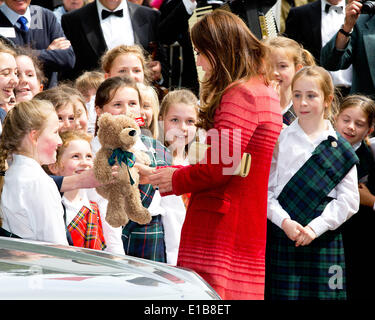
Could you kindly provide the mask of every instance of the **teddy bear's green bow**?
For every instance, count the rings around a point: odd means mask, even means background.
[[[134,154],[131,152],[122,150],[121,148],[116,148],[112,153],[108,160],[109,165],[112,166],[116,163],[116,159],[120,166],[123,161],[126,164],[130,179],[131,186],[132,184],[133,186],[134,182],[134,181],[130,173],[129,168],[133,167],[136,159]]]

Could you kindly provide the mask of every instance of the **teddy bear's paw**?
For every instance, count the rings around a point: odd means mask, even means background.
[[[133,212],[133,213],[130,217],[129,215],[129,219],[139,224],[143,225],[147,224],[151,222],[152,218],[150,214],[147,209],[143,208],[146,210],[142,210],[138,212]]]
[[[122,227],[120,226],[124,226],[128,223],[129,219],[125,216],[123,217],[115,216],[117,217],[109,216],[107,215],[105,219],[108,223],[110,225],[115,228]]]

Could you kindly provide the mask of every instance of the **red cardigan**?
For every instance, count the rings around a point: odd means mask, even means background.
[[[212,147],[206,152],[206,158],[197,164],[183,167],[175,171],[172,178],[173,192],[177,195],[192,192],[182,231],[178,260],[178,266],[191,268],[201,275],[216,291],[224,299],[264,299],[265,261],[268,180],[272,154],[282,126],[281,110],[278,97],[273,89],[265,85],[261,78],[256,77],[243,84],[229,89],[223,96],[214,118],[214,128],[209,131],[213,135],[207,141]],[[244,151],[250,153],[252,158],[250,172],[246,178],[222,173],[231,166],[230,155],[237,152],[238,162],[241,158]]]

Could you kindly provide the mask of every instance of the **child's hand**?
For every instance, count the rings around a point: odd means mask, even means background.
[[[360,196],[360,204],[363,205],[370,207],[373,207],[375,201],[375,197],[369,190],[365,184],[361,183],[359,183],[358,188]]]
[[[316,235],[312,228],[308,226],[307,226],[305,227],[304,227],[300,234],[297,236],[295,245],[296,247],[301,246],[305,246],[310,244],[316,237]]]
[[[282,229],[290,240],[295,241],[296,241],[297,238],[304,229],[302,225],[295,221],[288,218],[287,218],[283,220],[282,225]]]

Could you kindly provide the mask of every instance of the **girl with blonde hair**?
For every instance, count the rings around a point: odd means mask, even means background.
[[[163,141],[164,145],[169,148],[173,156],[173,164],[188,164],[187,156],[189,146],[194,139],[197,131],[196,125],[198,114],[198,99],[192,91],[185,89],[180,89],[178,90],[170,91],[162,100],[159,116],[160,124],[162,128],[162,135],[159,140]]]
[[[84,132],[88,132],[88,113],[84,99],[80,92],[75,88],[65,84],[60,85],[40,92],[34,96],[34,99],[50,101],[54,106],[59,119],[59,132],[63,132],[69,130],[79,130]]]
[[[9,234],[14,234],[21,238],[44,241],[59,244],[68,245],[63,218],[63,210],[60,194],[54,181],[42,170],[42,166],[56,162],[56,149],[61,143],[61,139],[58,133],[59,124],[55,109],[51,103],[44,101],[31,100],[18,103],[8,113],[4,121],[3,130],[0,141],[0,184],[2,188],[0,204],[3,222],[2,228]],[[7,170],[7,161],[10,166]]]
[[[293,77],[302,67],[307,66],[315,65],[315,60],[311,53],[303,48],[301,45],[292,39],[281,36],[269,38],[263,42],[270,48],[269,57],[269,63],[271,63],[273,70],[273,79],[280,97],[280,104],[283,116],[283,123],[288,126],[296,117],[293,107],[292,100],[291,84]]]
[[[88,198],[87,189],[75,189],[64,193],[62,197],[62,201],[65,211],[65,223],[70,236],[72,245],[80,247],[102,250],[106,249],[106,244],[103,233],[103,227],[98,203],[95,202]],[[48,166],[50,172],[59,176],[66,176],[79,175],[93,167],[93,154],[91,148],[91,142],[92,136],[82,131],[66,131],[61,134],[62,144],[57,150],[57,158],[55,163]]]
[[[269,257],[267,270],[269,276],[268,291],[272,300],[346,299],[345,274],[345,260],[341,225],[357,212],[359,207],[359,199],[356,164],[358,159],[350,143],[335,131],[331,123],[332,103],[334,96],[334,86],[329,72],[318,66],[303,67],[294,77],[292,82],[293,104],[297,119],[282,131],[272,159],[268,190],[268,218],[272,223],[268,232],[270,236],[267,245]],[[340,285],[336,286],[332,283],[332,266],[340,272]]]
[[[127,75],[134,79],[137,82],[148,84],[152,82],[150,69],[147,67],[148,61],[145,51],[141,47],[137,45],[127,46],[129,45],[120,45],[108,51],[102,56],[101,60],[101,64],[102,68],[105,73],[106,78],[117,76]]]
[[[142,99],[142,103],[140,107],[141,115],[145,122],[143,133],[147,130],[149,130],[152,138],[157,139],[159,134],[158,122],[159,108],[160,110],[159,102],[159,98],[157,93],[152,86],[148,86],[142,83],[137,83],[138,88]]]

